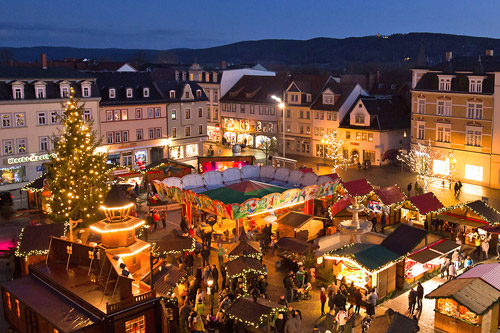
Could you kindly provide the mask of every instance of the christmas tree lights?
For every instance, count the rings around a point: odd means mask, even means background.
[[[330,160],[332,164],[331,169],[332,174],[336,172],[339,168],[347,169],[348,166],[352,164],[352,162],[349,158],[344,156],[343,147],[344,141],[338,138],[335,131],[333,134],[328,134],[324,135],[321,141],[323,147],[323,151],[326,147],[326,153],[324,150],[325,157]]]
[[[108,176],[106,169],[106,155],[95,152],[100,142],[95,131],[92,131],[92,123],[84,120],[84,105],[78,105],[79,100],[74,97],[75,89],[71,88],[70,98],[64,106],[64,111],[61,119],[64,126],[59,131],[59,135],[55,141],[55,152],[58,156],[53,160],[50,173],[54,175],[48,186],[52,195],[47,200],[47,211],[55,221],[68,221],[70,218],[74,220],[82,219],[86,222],[96,221],[101,217],[99,209],[109,189]]]

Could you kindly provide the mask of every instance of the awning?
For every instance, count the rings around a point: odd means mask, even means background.
[[[413,205],[421,215],[425,215],[429,213],[434,212],[445,207],[442,204],[432,192],[427,192],[427,193],[411,197],[407,200]]]
[[[403,193],[397,185],[387,187],[375,190],[375,196],[379,199],[381,203],[387,206],[398,203],[403,202],[406,198],[405,194]]]
[[[347,182],[342,183],[343,188],[344,188],[351,197],[361,197],[367,195],[373,191],[373,187],[370,185],[366,179],[357,179],[359,180],[355,180]]]
[[[437,252],[439,252],[443,254],[447,254],[455,250],[460,248],[460,245],[453,241],[449,240],[445,240],[443,241],[438,243],[434,245],[432,245],[432,249]]]
[[[415,253],[407,257],[412,260],[413,260],[422,264],[424,264],[433,260],[443,255],[444,254],[435,251],[429,248],[428,248],[421,251]]]
[[[491,233],[500,234],[500,225],[494,226],[490,226],[486,224],[485,225],[480,227],[482,229],[486,231]]]
[[[472,227],[477,228],[487,225],[488,224],[477,221],[468,219],[460,216],[452,215],[445,213],[443,213],[436,216],[437,219],[444,220],[449,222]]]

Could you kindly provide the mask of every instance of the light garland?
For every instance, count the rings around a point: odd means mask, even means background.
[[[195,239],[190,237],[192,241],[192,243],[191,248],[187,249],[177,250],[165,251],[161,252],[155,251],[153,249],[152,254],[155,256],[166,255],[177,254],[185,252],[191,252],[195,250],[196,248],[196,241]],[[155,248],[157,244],[158,243],[154,242],[152,248]]]
[[[49,253],[50,249],[38,250],[31,250],[27,252],[20,252],[21,245],[23,237],[24,231],[26,227],[23,227],[19,235],[19,239],[17,243],[16,249],[14,255],[18,257],[26,257],[40,255],[44,255]],[[66,235],[69,224],[67,221],[64,225],[63,236],[65,236]]]
[[[471,211],[475,214],[479,216],[490,225],[494,226],[500,224],[500,221],[491,221],[486,217],[480,213],[469,206],[467,205],[478,200],[472,200],[470,201],[464,202],[454,205],[442,208],[437,211],[439,213],[448,211],[453,210],[458,208],[462,208],[467,209]],[[493,207],[482,201],[483,204],[488,208],[500,215],[500,212]]]
[[[243,323],[243,324],[257,328],[264,324],[264,322],[268,317],[273,316],[278,312],[287,310],[285,306],[283,306],[279,308],[271,308],[271,310],[268,314],[264,314],[259,318],[259,322],[254,322],[246,320],[243,320],[243,319],[228,313],[226,309],[221,309],[221,313],[222,312],[230,318],[234,320],[236,320]],[[236,298],[233,304],[239,300],[239,299],[244,296],[239,296],[241,297]]]
[[[364,266],[359,263],[354,259],[352,254],[338,255],[333,256],[331,255],[323,255],[324,259],[331,260],[339,260],[347,261],[363,270],[366,274],[373,275],[378,273],[400,262],[406,258],[409,254],[409,253],[406,254],[401,256],[396,259],[391,261],[384,265],[374,270],[371,270]]]
[[[48,175],[44,174],[36,178],[32,181],[27,184],[23,187],[20,189],[23,191],[38,192],[40,193],[44,191],[44,190],[43,186],[41,189],[35,188],[30,187],[37,181],[42,178],[46,177]]]

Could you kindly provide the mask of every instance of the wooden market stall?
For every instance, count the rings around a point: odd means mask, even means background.
[[[242,233],[239,238],[238,242],[230,244],[226,247],[226,254],[225,252],[226,257],[230,259],[234,259],[240,257],[252,257],[258,259],[260,259],[262,255],[261,248],[259,242],[254,241],[250,241],[246,233]]]
[[[475,333],[496,332],[498,328],[498,319],[500,295],[500,291],[496,289],[486,282],[479,278],[459,278],[446,282],[424,297],[436,300],[435,307],[435,314],[434,327],[447,332],[470,333]]]
[[[320,237],[325,225],[325,219],[323,218],[310,215],[299,212],[289,211],[284,215],[277,219],[278,227],[278,232],[281,237],[290,237],[308,241],[315,239]]]
[[[270,323],[276,312],[281,311],[285,312],[286,308],[283,306],[266,299],[260,298],[254,299],[251,297],[241,297],[237,299],[229,306],[227,310],[222,311],[231,318],[236,320],[241,323],[250,331],[267,332],[271,332]]]
[[[262,264],[260,260],[254,258],[248,257],[239,257],[229,261],[223,264],[226,268],[227,276],[229,281],[240,278],[244,279],[243,280],[243,288],[246,294],[250,290],[247,290],[248,284],[247,284],[251,279],[260,275],[267,275]]]
[[[306,256],[311,253],[319,247],[317,245],[303,240],[290,237],[281,237],[275,245],[275,247],[279,249],[278,255],[282,260],[280,263],[281,266],[294,271],[297,271],[299,267],[298,263],[304,263]]]
[[[388,226],[395,223],[400,221],[400,211],[399,207],[407,198],[406,196],[397,185],[381,188],[374,191],[373,194],[367,197],[365,204],[367,210],[376,214],[377,218],[377,221],[380,221],[380,216],[383,211],[386,215],[386,225]]]
[[[164,158],[158,161],[152,163],[146,166],[144,170],[146,183],[152,183],[154,179],[160,181],[168,177],[179,177],[179,178],[192,173],[194,169],[194,167],[188,164],[179,162],[171,159]]]
[[[438,212],[444,208],[442,204],[432,192],[410,197],[404,202],[401,208],[401,222],[416,226],[417,227],[424,228],[425,224],[430,225],[432,220],[438,213]]]

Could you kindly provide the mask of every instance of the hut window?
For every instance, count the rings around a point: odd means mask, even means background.
[[[128,238],[132,238],[132,230],[129,230],[128,233]]]
[[[11,303],[10,293],[8,292],[6,292],[6,296],[8,307],[8,308],[11,312],[12,308]]]
[[[16,299],[15,301],[16,305],[16,310],[18,318],[20,318],[21,317],[20,308],[19,300]]]
[[[128,333],[144,333],[146,332],[145,327],[145,316],[143,315],[141,316],[136,318],[125,322],[125,332]]]
[[[136,263],[136,258],[135,254],[132,258],[132,264],[135,265]]]

